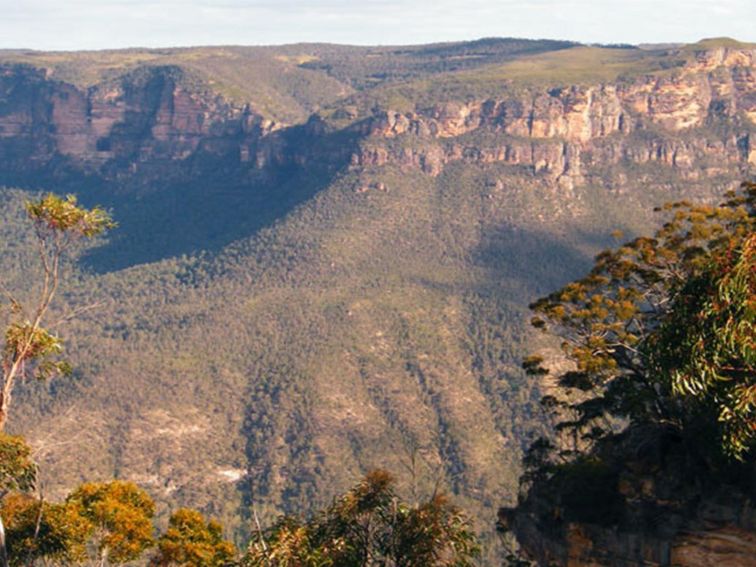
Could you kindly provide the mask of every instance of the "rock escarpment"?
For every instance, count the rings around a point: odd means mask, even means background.
[[[715,566],[750,567],[756,565],[756,471],[753,465],[742,465],[714,474],[705,462],[687,455],[678,439],[673,435],[638,430],[626,432],[618,441],[600,451],[594,460],[566,468],[552,477],[536,479],[517,507],[500,509],[499,526],[503,531],[513,532],[526,556],[540,565],[589,566]]]
[[[115,164],[132,170],[139,164],[160,162],[176,164],[198,154],[206,154],[217,157],[233,156],[237,161],[264,160],[267,150],[257,153],[259,140],[282,127],[253,111],[249,106],[238,107],[209,92],[190,88],[187,78],[180,69],[171,67],[143,68],[115,80],[82,90],[70,84],[47,77],[44,71],[24,66],[6,66],[0,70],[0,158],[6,166],[21,170],[30,166],[43,167],[63,158],[73,166],[86,171],[103,172]]]
[[[402,147],[367,142],[352,158],[352,165],[359,166],[393,163],[419,168],[431,175],[438,175],[446,164],[456,161],[487,163],[496,162],[527,166],[537,173],[543,172],[567,184],[582,183],[584,166],[625,162],[640,164],[658,162],[695,176],[701,175],[693,166],[703,166],[705,175],[735,172],[756,164],[756,50],[722,49],[698,52],[693,61],[671,76],[646,76],[623,83],[562,87],[467,103],[447,103],[409,113],[385,111],[360,126],[373,139],[413,138],[416,142]],[[720,122],[738,125],[727,132],[712,132]],[[495,133],[496,137],[480,143],[473,138],[481,132]]]
[[[623,162],[634,164],[661,163],[690,176],[727,174],[738,175],[756,163],[756,50],[723,48],[696,52],[686,65],[672,72],[601,84],[517,89],[503,85],[501,97],[465,102],[445,102],[407,112],[377,110],[347,127],[344,134],[362,140],[358,147],[344,147],[354,168],[392,164],[419,169],[435,177],[451,162],[502,163],[527,167],[568,187],[586,182],[585,169]],[[157,175],[190,171],[207,156],[240,171],[332,159],[300,144],[302,131],[310,135],[313,148],[323,149],[322,139],[332,134],[334,129],[314,115],[305,127],[276,123],[256,112],[252,105],[233,105],[178,67],[145,67],[85,89],[53,79],[45,71],[21,65],[6,65],[0,69],[0,159],[6,170],[23,172],[31,167],[60,168],[60,164],[115,179],[119,173],[155,170]]]

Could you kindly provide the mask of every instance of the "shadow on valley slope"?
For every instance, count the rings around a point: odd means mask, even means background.
[[[560,236],[541,230],[527,230],[517,226],[505,226],[485,232],[480,245],[473,253],[476,264],[483,266],[489,273],[487,286],[503,288],[513,294],[512,300],[524,304],[556,289],[590,268],[594,252],[609,244],[606,238],[598,234],[579,233]]]
[[[335,174],[342,169],[352,147],[353,137],[343,133],[315,137],[309,134],[305,126],[298,126],[281,133],[279,163],[270,163],[261,168],[239,162],[239,157],[219,159],[199,154],[180,162],[153,163],[134,174],[128,173],[129,163],[111,164],[105,178],[88,174],[72,166],[62,159],[50,164],[45,171],[34,170],[31,179],[4,171],[0,180],[7,185],[42,191],[53,191],[60,194],[75,193],[86,207],[98,204],[111,211],[119,227],[108,236],[107,244],[89,250],[82,263],[99,274],[179,256],[218,251],[232,242],[252,236],[261,229],[274,223],[329,185]]]

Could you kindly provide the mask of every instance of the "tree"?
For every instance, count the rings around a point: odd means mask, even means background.
[[[378,470],[370,473],[358,485],[306,522],[290,517],[283,517],[269,530],[251,543],[242,563],[249,566],[272,565],[283,567],[318,566],[341,567],[391,565],[411,567],[430,566],[470,566],[479,553],[477,539],[466,516],[442,495],[436,494],[426,502],[416,505],[409,505],[400,501],[393,489],[394,479],[388,472]]]
[[[62,198],[49,194],[40,199],[26,203],[27,214],[34,226],[42,269],[39,296],[31,309],[27,309],[1,284],[0,290],[10,306],[10,320],[4,332],[4,340],[0,354],[2,362],[2,383],[0,387],[0,497],[4,500],[2,514],[9,523],[9,533],[14,563],[42,555],[63,555],[74,537],[67,529],[82,525],[69,518],[66,509],[49,505],[22,494],[9,494],[15,491],[29,492],[35,487],[37,468],[31,457],[31,451],[21,437],[10,436],[3,433],[8,417],[15,381],[31,375],[41,379],[70,372],[69,364],[56,358],[63,350],[62,340],[43,327],[43,321],[59,288],[61,264],[74,244],[80,239],[94,237],[114,225],[108,214],[99,207],[88,210],[79,206],[74,196]],[[4,567],[9,564],[5,527],[0,518],[0,563]],[[64,523],[55,525],[56,520]]]
[[[148,494],[131,482],[113,481],[105,483],[84,483],[65,500],[83,517],[91,524],[90,534],[97,552],[98,563],[101,567],[109,563],[124,563],[135,560],[148,548],[154,544],[152,520],[155,510],[154,503]]]
[[[639,237],[617,249],[599,253],[590,274],[535,302],[533,325],[563,338],[562,349],[574,366],[557,379],[568,395],[567,399],[547,395],[543,401],[561,417],[557,429],[583,441],[582,449],[615,431],[617,416],[635,423],[675,429],[692,447],[742,460],[756,442],[756,353],[754,325],[756,314],[755,220],[756,184],[745,183],[740,194],[731,194],[720,206],[694,205],[684,202],[669,204],[662,209],[671,217],[652,238]],[[541,356],[530,356],[522,364],[530,374],[547,374]]]
[[[68,503],[57,504],[44,502],[27,494],[13,493],[3,499],[2,514],[7,526],[8,554],[10,565],[26,565],[43,558],[59,563],[77,563],[86,559],[86,544],[92,527],[90,523],[80,515],[75,507]]]
[[[478,555],[479,550],[477,540],[470,530],[469,522],[464,514],[457,508],[451,505],[444,494],[435,494],[427,502],[415,507],[399,506],[390,546],[395,565],[408,567],[428,565],[464,566],[473,564],[472,559]]]
[[[37,467],[31,456],[31,450],[21,437],[8,435],[0,431],[0,500],[4,499],[11,491],[28,491],[34,488],[37,475]],[[0,516],[0,563],[3,567],[7,567],[9,563],[7,549],[6,534],[4,519]]]
[[[199,511],[183,508],[174,512],[170,517],[167,531],[158,539],[158,554],[151,560],[151,565],[159,566],[178,565],[197,567],[220,567],[232,564],[237,552],[233,544],[223,538],[223,532],[221,524],[214,520],[207,521]]]
[[[27,213],[34,226],[42,270],[39,283],[41,287],[38,298],[31,308],[27,309],[4,287],[0,286],[0,290],[10,305],[11,320],[5,331],[2,353],[2,382],[0,390],[0,431],[4,430],[8,417],[14,386],[17,379],[32,375],[41,379],[70,372],[70,366],[57,358],[63,352],[63,342],[59,337],[43,327],[43,321],[59,288],[61,264],[76,242],[84,238],[91,238],[115,226],[107,212],[97,206],[89,210],[79,206],[74,195],[62,198],[52,194],[48,194],[39,200],[26,202]]]
[[[672,302],[669,313],[656,333],[649,340],[649,351],[652,370],[670,381],[673,395],[696,402],[688,408],[688,422],[701,419],[704,423],[716,421],[720,442],[726,454],[741,459],[756,442],[756,235],[750,234],[738,242],[730,242],[727,248],[714,255],[704,270],[687,281]]]

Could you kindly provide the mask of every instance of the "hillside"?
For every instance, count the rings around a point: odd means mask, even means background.
[[[0,55],[0,183],[13,188],[2,192],[0,262],[12,288],[24,289],[33,255],[18,204],[33,190],[75,191],[86,202],[110,207],[120,225],[105,242],[83,253],[64,296],[67,304],[103,303],[64,330],[76,376],[47,385],[27,384],[11,428],[25,433],[37,446],[51,495],[83,479],[117,477],[137,480],[164,504],[191,504],[219,516],[243,538],[252,504],[264,518],[318,507],[375,465],[398,472],[405,490],[430,490],[437,480],[476,516],[481,532],[491,531],[497,507],[514,500],[521,450],[541,428],[540,385],[522,375],[518,361],[534,340],[525,326],[528,302],[582,273],[616,228],[632,234],[652,225],[651,206],[676,198],[714,198],[749,174],[756,160],[756,52],[752,47],[712,44],[652,50],[604,48],[515,40],[486,41],[406,48],[357,48],[319,45],[59,54],[6,52]]]

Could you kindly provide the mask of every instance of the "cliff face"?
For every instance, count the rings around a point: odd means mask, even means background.
[[[653,434],[629,431],[618,442],[600,452],[606,468],[590,477],[585,477],[587,469],[582,469],[583,481],[579,489],[556,476],[535,481],[517,508],[503,509],[499,512],[499,528],[514,533],[525,554],[540,565],[587,566],[712,566],[752,567],[756,564],[756,471],[752,464],[739,466],[737,474],[720,472],[713,479],[703,462],[685,455],[677,439]],[[640,454],[638,449],[641,438],[646,444]]]
[[[557,541],[544,538],[537,527],[526,533],[533,545],[531,557],[540,565],[562,565],[570,567],[627,566],[633,565],[694,567],[727,565],[733,567],[751,567],[756,564],[756,538],[754,532],[720,522],[718,528],[711,525],[707,529],[687,530],[670,539],[639,531],[618,533],[614,530],[591,525],[573,524],[566,526],[564,536]]]
[[[646,76],[628,83],[565,87],[467,103],[449,103],[410,113],[385,112],[360,126],[373,139],[388,139],[410,136],[427,143],[397,149],[381,144],[366,144],[352,158],[352,165],[359,166],[399,163],[437,176],[446,164],[456,161],[484,163],[500,162],[531,167],[536,173],[544,172],[570,186],[582,183],[584,166],[614,164],[624,161],[639,164],[659,162],[696,177],[703,162],[704,174],[715,175],[756,164],[756,139],[752,133],[756,120],[756,50],[733,50],[725,48],[697,53],[695,59],[671,77]],[[723,121],[740,124],[740,131],[718,136],[716,140],[691,133]],[[481,130],[499,134],[496,142],[480,145],[464,141]]]
[[[508,93],[500,98],[439,104],[407,113],[384,110],[347,128],[348,132],[364,140],[349,158],[354,168],[395,164],[437,175],[451,162],[488,163],[498,162],[529,167],[569,187],[585,182],[584,171],[600,164],[660,162],[693,177],[734,172],[756,164],[756,50],[720,48],[696,53],[689,63],[670,75],[646,76],[614,84],[572,86]],[[143,165],[160,164],[160,170],[186,170],[192,156],[218,157],[243,169],[303,163],[308,150],[290,142],[285,133],[288,126],[263,118],[248,106],[235,106],[206,89],[189,88],[192,79],[177,67],[148,67],[84,90],[46,76],[44,71],[23,66],[6,66],[0,70],[0,159],[6,168],[20,171],[56,163],[56,158],[64,158],[73,167],[111,177],[118,171],[133,173]],[[330,133],[325,124],[310,120],[308,133],[317,138]],[[720,122],[735,126],[707,137],[698,132]],[[489,135],[487,142],[475,139],[483,131]],[[410,142],[391,144],[392,139]]]
[[[145,68],[112,82],[81,90],[69,84],[49,79],[43,71],[21,66],[11,66],[0,69],[0,157],[7,165],[20,169],[27,168],[29,160],[36,167],[45,166],[60,156],[82,170],[102,171],[110,162],[133,168],[135,164],[162,161],[180,162],[199,152],[219,157],[230,156],[242,162],[254,159],[259,140],[281,126],[252,112],[248,107],[234,107],[219,97],[191,90],[185,86],[182,70],[169,67]]]
[[[713,115],[733,117],[741,111],[752,123],[756,122],[756,50],[739,50],[720,49],[698,53],[696,59],[670,77],[645,76],[629,83],[560,87],[546,91],[474,102],[438,105],[415,113],[406,114],[387,112],[371,124],[371,133],[391,137],[410,132],[420,136],[442,138],[459,136],[482,127],[489,127],[505,134],[529,138],[560,138],[573,143],[583,143],[618,132],[626,133],[655,124],[673,132],[701,126]]]

